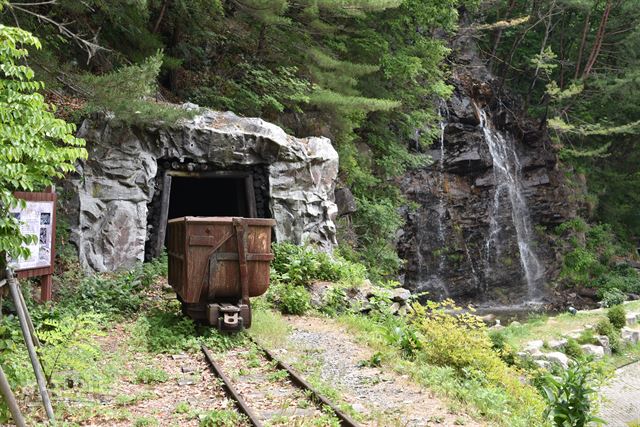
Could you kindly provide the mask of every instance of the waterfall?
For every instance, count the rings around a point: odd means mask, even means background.
[[[445,101],[441,101],[439,108],[439,114],[441,118],[440,124],[439,147],[440,156],[438,164],[438,168],[440,176],[437,213],[438,217],[437,225],[438,239],[442,249],[439,256],[438,271],[440,273],[442,272],[445,266],[445,258],[444,249],[446,245],[445,228],[445,223],[444,225],[446,211],[445,200],[445,180],[444,165],[445,149],[444,145],[445,137],[445,130],[447,125],[448,111]]]
[[[490,212],[490,220],[489,235],[485,246],[487,267],[490,271],[490,260],[491,250],[495,251],[496,256],[500,255],[501,244],[500,231],[504,228],[500,223],[499,213],[504,209],[510,209],[512,224],[515,230],[521,263],[527,286],[528,298],[531,302],[540,298],[541,294],[539,284],[544,274],[544,270],[532,247],[533,236],[529,213],[520,180],[521,168],[517,154],[513,145],[508,142],[501,133],[494,130],[487,119],[486,112],[476,106],[480,121],[480,126],[492,157],[495,186],[493,201]],[[504,199],[508,200],[508,206],[505,206]]]

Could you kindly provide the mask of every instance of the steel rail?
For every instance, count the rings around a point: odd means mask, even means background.
[[[286,371],[291,381],[300,388],[309,391],[315,399],[331,409],[339,419],[342,427],[361,427],[358,423],[346,414],[335,405],[304,379],[300,375],[296,370],[289,365],[275,357],[271,352],[262,345],[253,337],[249,336],[251,341],[264,353],[266,358],[276,364],[278,368]]]
[[[360,425],[341,410],[334,404],[324,396],[309,383],[301,377],[299,373],[289,365],[276,358],[270,351],[263,346],[254,337],[249,337],[252,342],[262,351],[266,359],[275,364],[277,368],[286,371],[289,378],[294,385],[301,389],[308,391],[315,400],[317,404],[321,404],[331,409],[339,420],[342,427],[360,427]],[[236,402],[236,406],[246,415],[254,426],[261,427],[262,423],[235,389],[218,364],[214,361],[213,356],[209,350],[202,344],[202,349],[208,361],[212,367],[215,373],[223,382],[228,395]]]
[[[253,426],[258,427],[263,427],[262,423],[255,413],[254,413],[234,387],[229,379],[223,372],[219,365],[215,361],[212,354],[206,346],[201,345],[201,348],[204,353],[207,360],[216,374],[223,382],[225,390],[230,398],[234,400],[238,409],[248,417]]]

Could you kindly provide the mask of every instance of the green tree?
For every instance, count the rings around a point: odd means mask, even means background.
[[[28,255],[28,250],[21,245],[30,241],[36,236],[25,237],[20,234],[18,221],[9,214],[9,210],[19,205],[19,201],[12,195],[12,191],[31,191],[38,190],[53,183],[53,179],[62,177],[64,173],[73,171],[75,159],[86,157],[83,140],[74,137],[75,126],[55,117],[51,107],[46,103],[42,94],[37,92],[43,88],[43,83],[34,80],[34,71],[23,63],[28,54],[24,46],[40,47],[40,41],[28,32],[18,28],[8,27],[0,24],[0,253],[5,252],[13,257]]]
[[[640,110],[635,95],[639,89],[640,63],[640,30],[637,23],[640,18],[640,3],[634,0],[541,0],[533,2],[519,2],[515,0],[500,0],[487,5],[483,10],[487,22],[484,49],[491,53],[493,68],[505,86],[520,93],[525,100],[526,113],[539,117],[548,128],[563,161],[571,165],[581,176],[586,177],[589,194],[587,198],[588,219],[611,223],[618,235],[629,241],[640,239],[640,197],[635,189],[640,185]]]

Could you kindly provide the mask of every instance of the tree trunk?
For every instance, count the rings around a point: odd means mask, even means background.
[[[576,63],[574,78],[577,80],[580,74],[580,69],[585,46],[586,40],[587,35],[590,24],[591,10],[590,10],[585,18],[584,24],[583,28],[581,41],[578,53],[578,57]]]
[[[597,35],[588,61],[583,72],[582,79],[586,79],[589,75],[596,61],[601,49],[604,38],[606,33],[606,27],[611,9],[612,5],[612,0],[607,0],[606,6],[601,19]]]

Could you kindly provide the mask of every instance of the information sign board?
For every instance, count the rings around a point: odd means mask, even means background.
[[[23,235],[35,236],[34,242],[27,246],[30,250],[30,256],[25,259],[7,260],[19,279],[34,277],[40,277],[41,289],[41,301],[50,301],[52,294],[52,275],[54,271],[55,249],[56,203],[57,198],[54,190],[48,192],[15,192],[14,196],[25,201],[25,205],[12,210],[11,214],[20,221],[20,229]]]
[[[16,271],[39,268],[51,267],[53,263],[52,254],[52,234],[54,233],[53,222],[54,201],[26,201],[24,207],[12,209],[10,212],[20,223],[20,229],[23,236],[31,236],[35,238],[30,244],[26,245],[30,252],[29,258],[9,259],[9,265]]]

